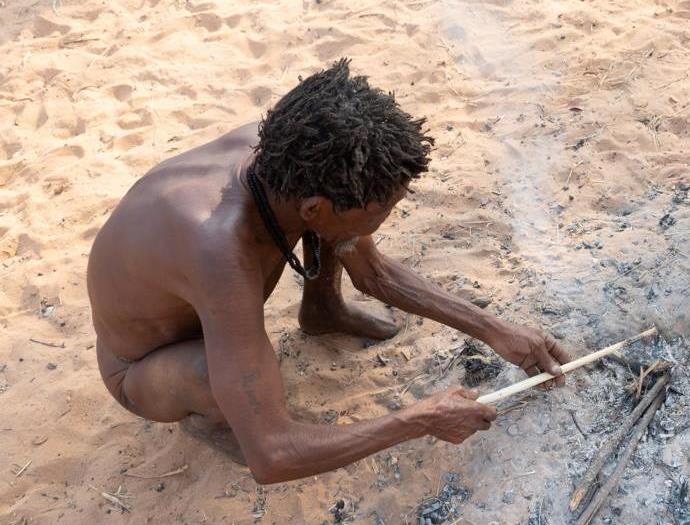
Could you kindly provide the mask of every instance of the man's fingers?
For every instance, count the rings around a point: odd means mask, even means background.
[[[541,371],[536,365],[532,365],[532,366],[525,368],[525,372],[531,377],[537,375],[541,373]]]
[[[547,335],[546,340],[547,349],[550,355],[560,364],[564,364],[570,361],[570,356],[561,345],[557,343],[553,337]],[[560,366],[558,367],[559,375],[552,372],[552,375],[556,375],[555,384],[557,386],[563,386],[565,383],[565,377],[562,373]]]
[[[547,339],[547,345],[550,345],[550,353],[560,364],[564,364],[572,360],[568,352],[558,343],[550,336]]]
[[[540,368],[552,375],[557,376],[563,375],[559,363],[551,354],[551,348],[549,345],[547,338],[545,341],[545,346],[536,352],[537,354],[538,364]]]

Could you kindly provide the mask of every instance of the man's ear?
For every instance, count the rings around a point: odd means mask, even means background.
[[[323,197],[319,196],[307,197],[301,201],[299,210],[301,218],[308,223],[312,223],[319,220],[318,219],[320,215],[329,208],[330,201]]]

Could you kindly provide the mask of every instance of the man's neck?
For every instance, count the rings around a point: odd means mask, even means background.
[[[293,199],[288,199],[278,198],[270,188],[257,176],[258,181],[261,185],[267,198],[270,209],[277,221],[291,248],[296,244],[306,230],[306,226],[299,213],[299,207],[297,202]],[[267,228],[264,223],[248,182],[248,169],[254,161],[254,154],[244,161],[239,177],[242,187],[246,190],[253,205],[252,218],[256,231],[260,238],[265,239],[269,242],[274,242]]]

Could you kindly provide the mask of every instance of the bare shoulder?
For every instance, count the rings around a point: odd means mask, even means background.
[[[194,165],[198,163],[225,159],[252,150],[258,143],[258,122],[251,122],[224,134],[211,141],[195,147],[164,160],[152,169],[149,173],[154,173],[181,165]]]
[[[188,260],[191,286],[198,299],[211,300],[242,290],[255,292],[261,298],[263,285],[261,269],[257,262],[256,249],[253,232],[248,228],[246,202],[222,202],[205,217],[199,216],[192,227],[191,237],[187,245],[189,249]]]

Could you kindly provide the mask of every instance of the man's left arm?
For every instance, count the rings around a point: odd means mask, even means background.
[[[431,319],[461,331],[488,344],[500,355],[508,361],[521,367],[530,376],[546,371],[557,377],[556,384],[563,384],[565,379],[561,374],[560,365],[570,360],[568,354],[551,336],[531,328],[515,325],[502,320],[475,306],[469,302],[450,293],[378,251],[371,237],[361,237],[352,249],[341,252],[339,256],[355,287],[360,291],[390,305],[410,313]]]

